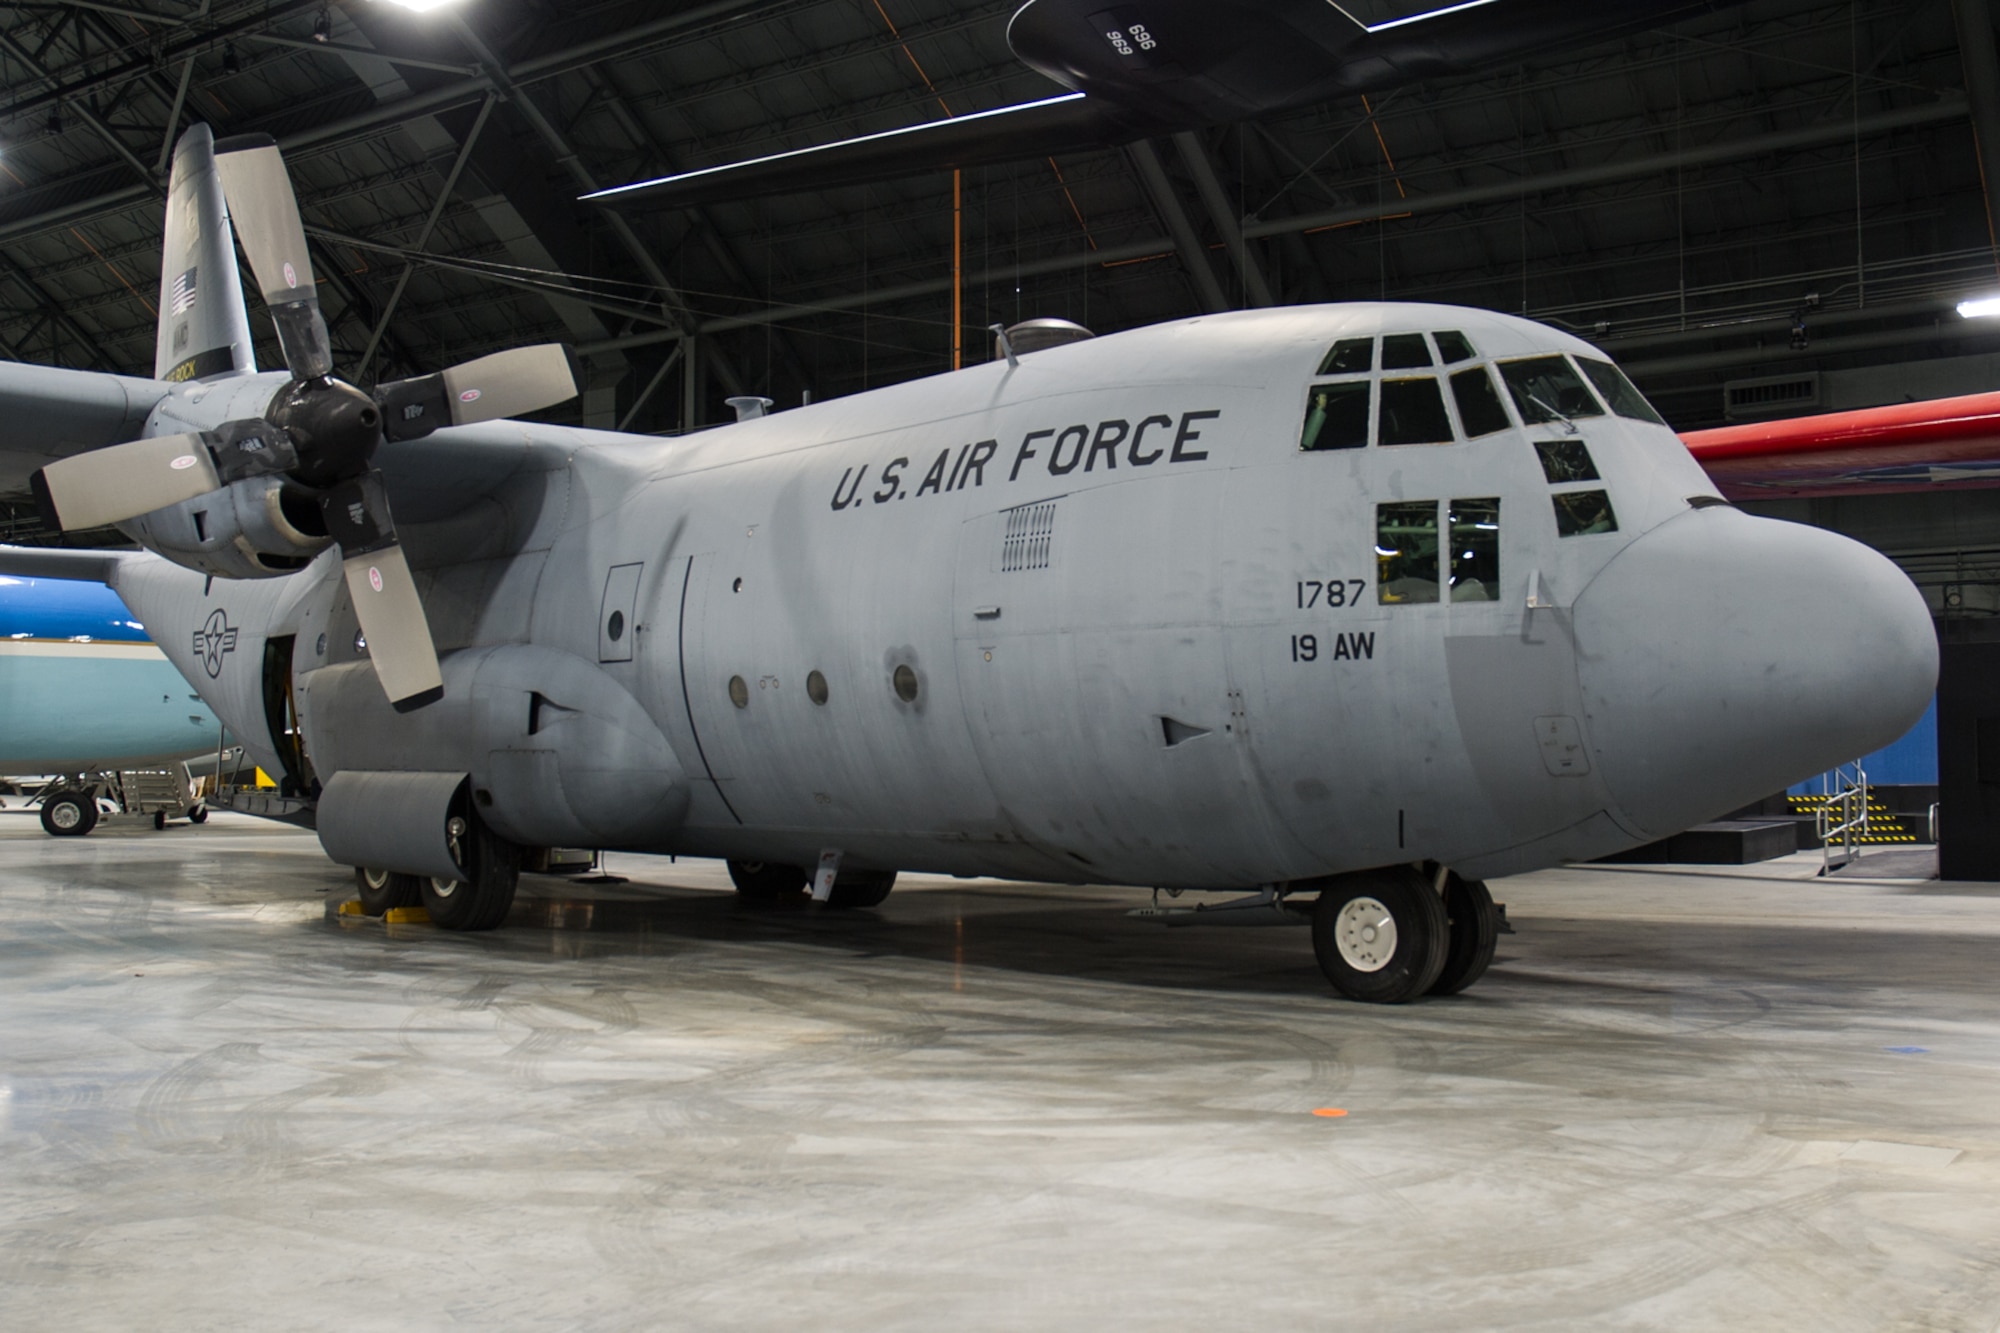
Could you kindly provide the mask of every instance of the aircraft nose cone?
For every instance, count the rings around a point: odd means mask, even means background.
[[[1818,529],[1713,507],[1684,513],[1635,541],[1592,580],[1573,605],[1578,667],[1589,738],[1605,785],[1628,825],[1651,837],[1665,837],[1892,743],[1922,716],[1936,687],[1939,649],[1923,596],[1887,558],[1856,542]]]

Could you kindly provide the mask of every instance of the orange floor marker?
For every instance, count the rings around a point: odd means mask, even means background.
[[[1317,1117],[1332,1118],[1338,1118],[1345,1117],[1348,1113],[1345,1109],[1334,1107],[1321,1107],[1313,1110],[1311,1114]]]

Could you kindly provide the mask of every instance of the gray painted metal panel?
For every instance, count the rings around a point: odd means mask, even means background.
[[[317,805],[316,826],[323,848],[335,863],[455,880],[463,879],[464,871],[452,855],[448,823],[455,810],[464,811],[468,776],[462,772],[377,772],[350,770],[335,774],[325,785]]]

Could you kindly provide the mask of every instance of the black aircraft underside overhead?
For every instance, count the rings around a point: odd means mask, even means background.
[[[863,183],[922,173],[1128,144],[1157,135],[1264,117],[1337,97],[1388,90],[1424,78],[1494,66],[1549,48],[1650,28],[1741,0],[1631,0],[1590,6],[1569,0],[1472,0],[1367,26],[1325,0],[1031,0],[1009,21],[1008,42],[1018,59],[1071,91],[1035,101],[615,187],[584,197],[619,207],[665,208]]]

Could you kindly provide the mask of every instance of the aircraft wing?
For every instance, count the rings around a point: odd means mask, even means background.
[[[1870,494],[2000,486],[2000,393],[1986,393],[1685,433],[1681,438],[1727,498],[1742,499]]]
[[[170,391],[171,385],[156,380],[0,361],[0,492],[26,492],[30,473],[59,458],[138,438],[153,407]]]
[[[60,579],[113,584],[116,568],[125,559],[136,558],[137,552],[27,547],[0,545],[0,576],[40,579]]]

